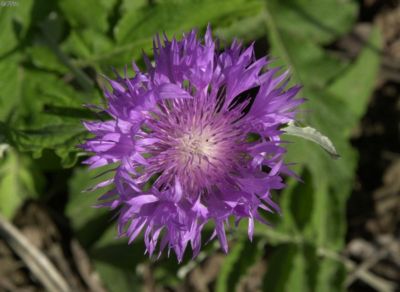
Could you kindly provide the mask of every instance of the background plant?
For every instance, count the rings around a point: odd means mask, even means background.
[[[81,105],[86,104],[103,104],[101,89],[104,82],[99,74],[111,75],[113,66],[120,73],[133,59],[139,62],[143,50],[150,55],[153,34],[163,32],[172,37],[197,26],[202,32],[210,22],[222,46],[236,37],[246,42],[256,40],[257,54],[269,53],[278,59],[274,62],[291,68],[293,83],[301,83],[304,87],[302,94],[310,100],[304,108],[303,121],[327,135],[335,144],[342,158],[334,161],[316,146],[301,139],[286,137],[294,144],[288,144],[289,154],[288,160],[299,163],[293,168],[303,177],[304,183],[288,180],[288,188],[278,196],[284,216],[270,218],[276,225],[273,229],[257,225],[254,244],[247,243],[245,228],[231,237],[231,251],[225,258],[215,286],[216,291],[232,291],[251,266],[262,260],[268,250],[268,268],[264,278],[265,291],[342,291],[347,271],[346,263],[338,255],[343,248],[346,229],[345,212],[346,202],[351,191],[358,156],[349,143],[350,134],[364,113],[373,88],[380,61],[381,36],[378,28],[373,28],[364,47],[354,60],[340,58],[326,48],[341,36],[349,33],[357,17],[357,3],[349,0],[267,0],[171,0],[147,1],[109,0],[67,1],[23,0],[14,7],[0,8],[0,212],[10,219],[26,199],[38,200],[63,210],[72,234],[84,247],[105,285],[112,291],[129,291],[143,283],[137,271],[141,264],[150,262],[142,253],[144,249],[140,241],[128,247],[125,242],[115,240],[115,227],[109,216],[101,210],[90,208],[100,193],[81,194],[81,191],[95,184],[97,172],[90,172],[79,164],[82,154],[76,146],[88,135],[80,123],[82,119],[98,119],[97,115]],[[197,262],[191,262],[189,255],[182,265],[178,265],[173,257],[151,264],[157,284],[175,287],[195,265],[218,252],[211,243]]]

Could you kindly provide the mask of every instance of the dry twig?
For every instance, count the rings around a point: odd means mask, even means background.
[[[67,292],[72,291],[67,282],[44,254],[32,244],[29,241],[13,224],[0,215],[0,235],[6,240],[9,245],[22,260],[39,281],[40,281],[47,291],[62,292]]]

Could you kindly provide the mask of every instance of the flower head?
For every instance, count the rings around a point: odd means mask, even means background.
[[[97,187],[113,184],[115,188],[100,198],[101,206],[119,208],[119,235],[128,237],[131,242],[143,231],[147,251],[151,256],[158,247],[159,255],[166,248],[173,249],[180,262],[186,248],[190,243],[195,257],[201,248],[201,230],[207,222],[213,221],[215,228],[212,237],[217,236],[222,248],[226,253],[228,247],[225,230],[229,218],[233,216],[236,222],[247,218],[249,238],[253,236],[254,220],[264,221],[259,212],[260,208],[273,213],[280,210],[271,198],[271,190],[284,188],[281,175],[291,173],[283,162],[285,150],[281,145],[281,127],[295,118],[296,108],[304,100],[295,98],[300,87],[296,86],[286,89],[288,72],[278,75],[279,68],[268,69],[269,61],[265,58],[255,59],[253,45],[244,50],[237,40],[220,53],[208,27],[203,41],[198,39],[196,30],[187,34],[179,41],[156,37],[154,43],[154,65],[144,55],[147,71],[141,71],[133,64],[135,74],[133,78],[119,76],[114,80],[109,80],[113,91],[104,90],[108,104],[105,111],[111,116],[111,120],[98,122],[86,122],[85,127],[96,136],[81,146],[94,155],[85,162],[93,168],[117,162],[114,178],[102,183]]]

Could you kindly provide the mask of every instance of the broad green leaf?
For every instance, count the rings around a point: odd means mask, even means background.
[[[310,239],[314,239],[319,244],[340,248],[343,244],[345,225],[344,211],[346,200],[350,192],[356,160],[355,153],[348,142],[345,133],[355,126],[356,119],[344,100],[328,91],[327,85],[335,79],[346,65],[328,55],[316,42],[323,42],[332,39],[328,36],[322,37],[323,33],[329,34],[329,32],[322,30],[315,34],[318,38],[313,39],[310,34],[304,33],[292,34],[296,28],[291,29],[284,16],[294,12],[293,7],[287,7],[286,2],[266,1],[266,19],[273,52],[292,69],[294,83],[299,83],[303,85],[303,95],[309,99],[305,106],[307,113],[303,118],[305,123],[319,130],[332,140],[343,159],[334,161],[314,145],[296,138],[289,137],[285,139],[296,142],[288,146],[288,161],[300,163],[307,168],[311,175],[313,186],[312,197],[307,196],[307,200],[312,200],[313,211],[309,222],[310,226],[298,225]],[[338,2],[335,0],[327,0],[315,3],[320,8],[303,5],[294,10],[304,16],[309,12],[321,10],[320,22],[333,23],[347,17],[352,18],[352,13],[348,13],[351,9],[344,6],[353,4],[344,4],[343,9],[323,19],[323,6]],[[283,197],[284,213],[289,212],[283,217],[283,221],[293,219],[296,215],[290,215],[294,210],[290,201],[297,194],[287,195],[288,189]],[[310,19],[302,19],[292,26],[303,27]],[[283,224],[285,231],[292,230],[293,225]],[[344,22],[350,24],[352,20]],[[301,1],[289,1],[289,3]],[[303,213],[309,211],[304,209]]]
[[[20,55],[14,54],[5,59],[0,61],[0,120],[10,119],[12,113],[18,106],[21,101],[21,86],[23,82],[24,76],[23,70],[19,67],[18,63],[20,60]]]
[[[32,198],[38,196],[35,187],[33,174],[31,173],[30,160],[16,152],[15,150],[9,147],[0,158],[0,213],[6,217],[11,219],[18,208],[26,198]]]
[[[324,257],[320,257],[315,246],[305,244],[298,249],[302,252],[296,259],[293,268],[291,276],[288,282],[288,291],[344,291],[345,266],[340,262]]]
[[[62,160],[63,167],[70,167],[74,165],[77,159],[77,154],[79,151],[76,145],[88,137],[88,133],[80,127],[76,125],[70,125],[58,124],[60,125],[46,126],[41,128],[25,130],[9,129],[11,139],[8,141],[11,143],[21,151],[32,152],[34,158],[40,158],[42,155],[42,151],[46,149],[52,149]]]
[[[285,283],[286,288],[282,291],[312,291],[308,285],[307,281],[307,277],[306,264],[308,260],[305,256],[302,249],[304,247],[298,246],[296,254],[293,259],[292,264],[287,267],[290,271],[289,277]],[[270,268],[272,269],[275,267],[271,265]]]
[[[62,45],[61,49],[67,53],[74,56],[80,60],[71,60],[71,64],[76,68],[83,67],[90,64],[95,69],[98,74],[111,74],[111,68],[114,68],[120,64],[129,63],[133,60],[132,56],[128,56],[124,61],[117,58],[106,61],[103,60],[103,56],[108,56],[109,52],[114,50],[116,46],[114,42],[105,34],[91,29],[79,30],[75,30],[71,32],[66,41]],[[87,63],[86,60],[91,60],[95,56],[102,56],[94,62]]]
[[[94,266],[101,279],[102,283],[104,283],[108,291],[117,292],[121,292],[142,291],[142,283],[135,270],[131,268],[127,269],[123,269],[117,268],[103,261],[98,261],[94,260]],[[126,255],[121,254],[120,250],[116,249],[116,250],[112,252],[112,257],[119,259],[123,258],[126,259]],[[128,257],[133,261],[136,259]]]
[[[182,263],[178,263],[174,253],[171,250],[171,255],[167,258],[165,253],[160,260],[158,260],[153,264],[152,269],[154,272],[154,276],[155,282],[161,285],[172,287],[176,287],[183,280],[178,277],[179,270],[181,266],[186,264],[192,259],[184,259]]]
[[[149,1],[145,0],[139,0],[135,1],[127,0],[123,0],[122,3],[121,12],[124,14],[129,12],[130,11],[135,10],[139,8],[145,7],[145,6],[149,5]]]
[[[149,258],[144,254],[144,241],[138,240],[129,245],[126,238],[121,239],[117,238],[117,229],[115,220],[111,220],[115,214],[107,209],[92,208],[98,203],[97,198],[111,188],[111,186],[93,191],[82,192],[94,186],[98,183],[112,177],[114,174],[112,169],[116,165],[109,165],[89,172],[86,168],[76,168],[69,182],[69,198],[65,212],[71,223],[74,233],[87,250],[96,270],[99,274],[102,282],[105,284],[109,291],[123,292],[141,289],[141,280],[137,273],[138,265]]]
[[[74,76],[77,83],[79,83],[80,87],[87,92],[93,91],[93,81],[89,77],[83,70],[78,67],[74,65],[69,56],[62,50],[60,43],[60,38],[62,34],[63,19],[59,17],[57,13],[51,13],[47,18],[42,21],[39,26],[43,43],[43,45],[47,46],[62,64],[69,69]]]
[[[294,263],[297,257],[300,256],[297,246],[292,244],[288,244],[279,246],[270,257],[268,263],[267,272],[264,278],[263,285],[263,291],[276,292],[289,291],[286,287],[292,271]],[[302,291],[300,286],[298,290],[294,291]]]
[[[320,274],[321,267],[327,263],[331,263],[330,259],[320,257],[317,252],[318,248],[314,246],[312,242],[308,244],[307,243],[302,245],[302,256],[304,261],[305,259],[304,266],[300,267],[304,273],[306,280],[304,284],[307,288],[307,291],[317,292],[318,291],[326,291],[323,289],[318,289],[317,284],[318,286],[318,278]],[[342,266],[341,263],[334,262],[337,267],[337,265]]]
[[[111,39],[107,37],[107,35],[98,32],[94,30],[86,29],[87,30],[76,31],[72,31],[69,36],[65,43],[64,41],[63,47],[66,51],[81,58],[90,58],[92,55],[106,53],[114,48],[114,45]]]
[[[230,291],[235,291],[242,277],[244,277],[249,268],[261,259],[262,254],[263,250],[263,245],[257,240],[251,243],[246,236],[242,236],[239,240],[229,252],[223,262],[220,272],[217,279],[215,291],[219,292]]]
[[[82,244],[87,247],[93,244],[106,230],[111,223],[112,214],[109,210],[92,207],[98,203],[97,199],[108,190],[111,188],[109,187],[103,188],[93,191],[87,192],[89,188],[94,186],[98,183],[110,178],[115,174],[112,171],[113,166],[110,166],[90,171],[86,168],[76,168],[68,183],[69,189],[69,193],[68,202],[66,206],[65,213],[69,219],[75,234]],[[97,176],[108,170],[110,170],[110,172],[97,178]]]
[[[27,52],[30,57],[32,64],[38,68],[56,72],[61,73],[67,73],[68,69],[47,46],[33,46],[28,48],[28,52]]]
[[[344,283],[346,275],[346,267],[341,263],[325,257],[323,261],[316,259],[319,263],[319,271],[317,275],[316,283],[316,287],[314,291],[323,291],[332,292],[341,291],[345,291]]]
[[[116,226],[110,226],[89,251],[89,255],[94,262],[95,269],[99,273],[103,283],[106,285],[109,291],[124,292],[137,291],[141,290],[142,281],[137,272],[139,268],[139,264],[147,261],[147,257],[144,253],[144,246],[143,242],[135,242],[129,246],[126,239],[116,239]]]
[[[366,46],[354,64],[344,63],[327,54],[320,45],[332,40],[345,32],[354,19],[350,12],[352,4],[346,4],[336,13],[324,13],[324,8],[338,2],[334,0],[319,1],[307,6],[305,1],[266,1],[266,20],[273,54],[291,68],[294,82],[303,85],[303,95],[309,99],[305,106],[307,114],[300,117],[304,123],[319,130],[333,142],[342,158],[334,161],[314,144],[298,138],[284,137],[293,143],[288,145],[287,161],[301,163],[297,169],[304,179],[303,185],[290,180],[282,196],[283,219],[277,231],[286,234],[288,242],[311,242],[314,247],[326,246],[334,250],[340,250],[343,246],[345,231],[345,204],[351,189],[356,163],[355,152],[347,140],[349,133],[360,117],[373,88],[371,84],[376,75],[379,62],[379,54],[372,54],[371,46],[379,50],[379,35],[376,31],[371,35],[370,44]],[[309,265],[311,261],[297,247],[297,252],[291,257],[287,267],[289,275],[284,281],[279,279],[275,285],[277,291],[335,291],[343,289],[343,278],[341,273],[343,265],[326,260],[321,261],[318,271],[314,271],[315,277],[307,280],[304,274],[305,264]],[[343,21],[346,25],[337,27],[342,31],[333,32],[325,29],[329,25],[321,25]],[[347,95],[348,91],[354,96],[354,101]],[[265,279],[273,279],[269,271]],[[312,19],[315,28],[308,27]],[[330,143],[321,143],[331,148]],[[359,77],[368,71],[364,78]]]
[[[302,90],[306,92],[308,98],[312,98],[308,90],[314,91],[323,89],[331,80],[337,76],[346,68],[347,64],[332,56],[326,53],[321,47],[307,39],[304,39],[296,35],[293,36],[275,26],[279,25],[276,21],[277,15],[273,17],[266,16],[266,21],[270,32],[268,37],[272,44],[271,53],[272,57],[278,57],[278,61],[274,62],[274,66],[282,66],[286,68],[290,68],[295,77],[294,82],[306,83],[308,87]]]
[[[237,278],[233,280],[236,282],[229,282],[229,277],[234,271],[238,266],[237,264],[242,256],[242,252],[244,248],[245,242],[243,239],[235,244],[231,249],[225,259],[217,279],[215,291],[220,292],[229,291],[233,291],[239,279]]]
[[[312,176],[308,170],[305,168],[301,175],[303,182],[301,183],[296,182],[284,195],[289,196],[288,201],[290,205],[289,207],[291,212],[290,212],[293,217],[293,226],[296,226],[299,230],[303,230],[308,227],[314,211],[315,211],[314,206],[313,193],[314,193]]]
[[[287,231],[296,226],[299,230],[303,230],[305,236],[310,239],[314,240],[317,244],[322,246],[326,245],[340,249],[343,244],[345,229],[345,223],[344,212],[346,200],[351,188],[351,184],[355,163],[355,157],[354,152],[343,138],[340,137],[335,139],[337,147],[342,156],[341,160],[333,160],[316,145],[299,138],[285,138],[295,143],[288,146],[288,161],[295,162],[300,162],[307,170],[299,173],[304,175],[302,186],[288,189],[283,193],[282,199],[282,205],[284,212],[283,221],[295,219],[296,223],[291,225],[283,224]],[[308,171],[311,175],[305,175]],[[305,218],[302,214],[308,215]],[[330,132],[330,138],[333,132]]]
[[[136,39],[142,39],[150,37],[157,33],[161,33],[164,31],[168,34],[172,33],[178,35],[182,32],[200,26],[204,26],[208,23],[214,23],[226,17],[230,17],[234,14],[239,14],[248,9],[261,9],[260,1],[251,0],[249,1],[238,0],[222,1],[213,1],[209,0],[193,1],[186,0],[184,1],[175,1],[162,3],[146,7],[126,13],[115,29],[115,34],[117,42],[121,44],[129,43]]]
[[[76,155],[80,150],[75,146],[81,143],[89,134],[83,127],[80,120],[85,117],[85,111],[82,111],[82,104],[97,100],[98,96],[96,93],[88,94],[83,94],[75,90],[60,80],[52,74],[33,70],[26,70],[21,73],[24,85],[13,93],[17,102],[13,109],[13,119],[7,122],[6,127],[9,133],[10,143],[22,151],[32,151],[37,159],[41,154],[44,149],[50,149],[54,151],[62,158],[64,166],[72,166],[76,160]],[[24,103],[23,108],[16,105],[20,103]]]
[[[58,2],[61,10],[64,16],[68,21],[72,27],[76,29],[87,28],[92,28],[101,32],[105,32],[108,27],[107,19],[108,15],[107,6],[108,6],[107,1],[87,0],[88,1],[72,0],[59,0]],[[108,1],[112,6],[113,1]]]
[[[345,268],[342,263],[325,257],[320,257],[317,251],[317,247],[312,242],[309,244],[287,244],[281,245],[274,249],[269,259],[267,272],[264,278],[264,291],[344,291],[343,285],[345,273]]]
[[[265,35],[265,17],[261,10],[257,15],[251,15],[242,19],[234,20],[230,25],[226,26],[217,26],[213,31],[216,37],[224,42],[229,43],[235,39],[239,39],[245,42],[250,42],[258,39]]]
[[[276,20],[276,28],[283,32],[290,37],[296,37],[307,40],[312,43],[327,43],[336,39],[341,35],[347,32],[355,22],[357,14],[357,6],[355,1],[349,0],[288,0],[284,1],[274,0],[267,0],[267,16]]]
[[[380,54],[382,39],[379,28],[376,25],[372,30],[370,37],[364,47],[364,48],[352,66],[333,83],[329,88],[329,92],[330,92],[344,101],[351,112],[355,121],[350,127],[354,127],[357,120],[364,114],[370,97],[376,83],[374,83],[380,64]]]
[[[310,87],[323,88],[327,83],[344,69],[346,64],[342,63],[338,60],[327,54],[319,45],[319,43],[325,43],[335,39],[349,30],[356,17],[356,6],[352,1],[330,0],[291,0],[287,1],[271,0],[265,2],[265,16],[269,31],[269,38],[272,44],[272,55],[281,59],[280,63],[291,68],[295,77],[294,81],[307,84],[308,89],[305,89],[308,98],[312,98],[309,92]],[[336,13],[331,13],[332,9],[336,8],[340,5],[341,9],[336,10]]]
[[[259,0],[224,0],[220,1],[206,0],[184,0],[182,1],[162,2],[151,5],[140,5],[140,2],[134,9],[128,10],[124,13],[114,29],[114,35],[117,42],[112,49],[105,52],[95,54],[88,58],[80,58],[74,62],[77,66],[94,65],[105,65],[122,66],[141,56],[143,50],[150,53],[153,37],[158,33],[162,34],[164,32],[169,36],[175,35],[179,37],[182,32],[186,32],[194,28],[204,28],[209,22],[215,26],[219,23],[224,23],[228,19],[231,21],[255,14],[259,13],[262,8],[262,2]],[[127,7],[130,5],[124,4],[123,7]]]
[[[0,7],[0,27],[1,31],[0,36],[0,63],[7,58],[21,46],[24,39],[31,23],[31,9],[34,2],[33,0],[25,0],[22,2],[14,1],[18,4],[14,6],[8,6]]]

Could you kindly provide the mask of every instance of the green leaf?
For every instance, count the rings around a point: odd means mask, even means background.
[[[355,22],[357,14],[357,6],[355,2],[351,0],[289,0],[285,1],[273,0],[266,1],[267,9],[267,18],[272,18],[266,20],[276,22],[276,28],[290,37],[296,37],[307,40],[313,44],[320,43],[324,44],[332,41],[336,39],[341,35],[347,32]]]
[[[346,270],[345,266],[341,263],[337,261],[331,259],[325,258],[323,261],[317,260],[319,263],[319,271],[317,275],[316,283],[316,287],[314,291],[325,291],[329,292],[346,291],[344,283],[346,276]]]
[[[96,270],[100,275],[100,277],[110,291],[123,292],[129,292],[133,290],[140,291],[142,283],[137,271],[140,263],[147,261],[147,257],[144,253],[144,246],[143,242],[135,242],[129,246],[126,239],[116,239],[116,226],[111,226],[99,239],[93,247],[89,250],[89,254],[94,263]]]
[[[235,39],[239,39],[246,43],[256,40],[264,36],[265,32],[265,17],[261,9],[258,14],[254,15],[254,13],[248,16],[241,19],[237,19],[233,21],[227,26],[216,26],[213,32],[217,38],[224,42],[229,43]]]
[[[23,130],[13,129],[9,129],[11,138],[9,141],[11,143],[21,151],[33,152],[33,158],[40,158],[44,149],[52,149],[62,160],[63,167],[71,167],[77,162],[77,155],[79,151],[76,146],[90,135],[80,127],[74,124],[72,125],[58,124],[35,129]]]
[[[225,258],[220,271],[216,284],[216,292],[232,291],[236,291],[236,288],[240,281],[242,277],[244,277],[249,268],[257,262],[262,256],[263,248],[263,244],[258,244],[258,241],[250,242],[246,236],[242,236],[239,240],[229,252]]]
[[[48,47],[42,46],[33,46],[28,48],[28,54],[31,59],[31,63],[38,68],[64,74],[68,72],[68,68],[64,65]]]
[[[299,255],[298,247],[292,244],[288,244],[279,246],[271,256],[268,263],[268,269],[263,282],[263,291],[277,292],[284,291],[291,291],[287,289],[287,283],[291,274],[292,269],[291,269],[296,259]],[[304,291],[299,287],[294,291]]]
[[[260,8],[260,2],[252,0],[250,1],[236,0],[210,1],[212,0],[190,1],[175,1],[166,3],[162,3],[146,7],[126,13],[120,21],[115,29],[115,33],[116,39],[119,44],[124,44],[132,42],[132,40],[152,37],[155,33],[160,33],[164,31],[168,34],[173,33],[177,35],[196,26],[205,26],[208,22],[213,23],[223,18],[247,9],[254,9],[251,7],[256,7]]]
[[[102,281],[110,291],[125,291],[140,290],[141,280],[137,273],[137,266],[148,258],[144,253],[144,242],[139,240],[129,245],[126,238],[120,239],[117,238],[117,228],[115,223],[112,219],[115,214],[108,209],[93,208],[94,205],[98,203],[97,198],[113,187],[111,186],[92,191],[84,192],[84,191],[109,178],[113,177],[115,165],[111,165],[90,171],[86,168],[76,168],[68,184],[69,188],[69,198],[66,206],[65,213],[69,219],[75,235],[87,250]]]
[[[106,209],[93,208],[98,203],[97,199],[108,190],[111,188],[108,187],[88,192],[84,191],[107,179],[111,178],[114,174],[112,171],[113,165],[89,171],[87,168],[76,168],[68,183],[69,189],[69,195],[68,202],[66,206],[65,213],[69,219],[75,234],[82,244],[86,247],[88,247],[95,243],[111,224],[112,213]],[[97,178],[97,176],[109,170],[110,172]]]
[[[306,266],[306,262],[311,259],[306,259],[302,250],[302,246],[299,246],[295,255],[293,258],[292,263],[288,266],[290,273],[288,278],[285,282],[285,287],[284,291],[309,291],[311,290],[307,282]],[[271,266],[272,270],[275,267]]]
[[[126,11],[118,22],[114,29],[114,35],[117,42],[112,49],[105,52],[95,54],[87,58],[80,58],[74,62],[78,66],[93,65],[118,66],[122,66],[141,56],[143,50],[150,53],[153,38],[156,33],[179,36],[183,32],[196,28],[204,28],[209,22],[216,26],[220,23],[224,23],[228,19],[231,21],[255,14],[259,14],[263,3],[259,0],[224,0],[220,1],[206,0],[184,0],[179,1],[158,2],[152,5],[141,5],[140,3],[132,9]],[[123,7],[127,7],[130,5],[124,4]]]
[[[373,28],[369,38],[364,48],[352,66],[333,83],[329,88],[329,92],[330,92],[344,101],[351,112],[352,112],[354,121],[348,128],[353,128],[358,119],[360,119],[365,112],[370,97],[375,85],[376,76],[380,65],[380,54],[382,39],[378,26],[373,27]]]
[[[304,183],[299,184],[289,179],[288,186],[283,193],[281,203],[284,215],[277,231],[285,236],[272,237],[276,245],[283,241],[303,243],[312,242],[314,257],[313,261],[304,249],[298,246],[282,252],[280,245],[272,257],[271,267],[287,266],[287,272],[274,283],[275,271],[268,272],[265,283],[271,282],[274,287],[264,286],[270,291],[337,291],[343,289],[343,265],[329,260],[317,261],[315,249],[321,246],[339,251],[343,246],[345,233],[345,213],[346,201],[350,193],[356,164],[356,155],[348,141],[349,133],[356,124],[364,111],[368,98],[371,94],[373,81],[376,76],[379,62],[379,33],[374,30],[368,44],[353,64],[336,59],[325,52],[321,45],[331,41],[347,30],[354,19],[352,4],[343,4],[343,8],[334,13],[323,12],[327,7],[331,7],[337,0],[315,1],[298,1],[266,1],[266,20],[273,54],[292,69],[293,83],[303,84],[303,93],[309,100],[304,106],[307,113],[301,117],[304,123],[319,130],[332,140],[343,159],[333,161],[314,144],[298,138],[285,136],[285,140],[296,142],[288,145],[287,161],[300,163],[296,170],[303,175]],[[312,272],[315,278],[307,278],[303,271],[310,269],[313,265],[319,268]],[[319,142],[334,152],[331,144],[317,134]],[[330,26],[334,27],[337,22],[335,31],[326,29]],[[285,264],[278,263],[280,256]],[[341,21],[346,25],[339,25]]]
[[[287,244],[281,245],[274,249],[268,261],[268,269],[264,279],[264,291],[344,291],[343,287],[345,272],[345,268],[343,264],[328,258],[322,258],[318,256],[317,248],[311,244],[301,244]]]
[[[115,45],[110,38],[105,35],[94,30],[87,29],[78,31],[75,30],[71,32],[67,40],[63,44],[63,48],[68,52],[81,58],[91,58],[95,54],[99,54],[106,53],[114,48]]]
[[[135,1],[127,0],[123,0],[122,3],[121,12],[126,13],[133,10],[144,7],[150,3],[146,0],[139,0]]]
[[[10,219],[13,217],[16,211],[26,198],[36,197],[37,195],[34,182],[34,177],[31,172],[30,160],[26,157],[20,155],[13,149],[9,147],[0,159],[0,212],[6,217]]]
[[[107,6],[106,7],[107,2],[105,1],[89,0],[85,1],[73,0],[59,0],[58,2],[61,10],[68,21],[73,28],[77,29],[90,27],[101,32],[105,32],[108,27],[107,19],[108,15]],[[113,1],[109,1],[112,6]]]
[[[5,60],[0,61],[0,89],[1,87],[0,96],[0,120],[5,120],[10,118],[11,114],[21,101],[21,97],[22,85],[24,77],[23,72],[18,65],[20,58],[18,54],[14,54],[10,56]]]
[[[60,34],[61,28],[63,24],[62,19],[56,14],[50,14],[49,17],[42,21],[39,26],[41,32],[41,36],[43,39],[44,45],[46,45],[63,65],[68,68],[75,77],[76,82],[87,92],[93,90],[93,82],[85,72],[73,64],[71,60],[67,54],[63,51],[58,41]]]
[[[320,1],[318,0],[291,0],[287,1],[271,0],[265,2],[265,16],[269,31],[269,36],[272,46],[272,54],[279,57],[285,66],[290,66],[295,76],[295,82],[306,83],[308,87],[323,88],[329,81],[340,73],[345,68],[345,64],[327,54],[318,44],[330,42],[349,30],[356,17],[356,5],[351,1],[329,0]],[[339,4],[341,8],[334,13],[331,13]],[[304,90],[310,99],[309,88]]]
[[[75,90],[69,86],[52,74],[33,70],[24,70],[22,75],[24,84],[17,96],[19,100],[15,105],[13,119],[7,123],[10,139],[9,143],[16,147],[20,150],[33,152],[34,156],[37,158],[41,156],[41,152],[45,149],[51,149],[61,158],[64,166],[72,166],[76,161],[79,150],[76,146],[81,143],[89,134],[81,124],[81,119],[87,114],[82,109],[82,104],[92,101],[98,100],[98,96],[95,92],[88,94],[83,94]],[[64,109],[65,111],[57,115],[57,109]],[[23,103],[25,107],[17,107],[18,103]]]
[[[314,193],[312,176],[311,175],[307,168],[305,168],[301,175],[303,182],[301,183],[295,183],[293,187],[289,188],[287,192],[286,191],[284,195],[289,197],[287,201],[289,202],[290,214],[286,214],[285,216],[293,216],[293,226],[295,226],[300,230],[304,230],[309,224],[311,220],[314,209],[313,193]]]
[[[0,50],[0,63],[6,58],[18,49],[18,48],[22,43],[22,41],[25,37],[31,23],[31,11],[34,0],[24,0],[24,2],[22,3],[17,2],[17,5],[13,6],[0,7],[0,25],[1,29],[0,40],[1,45]]]
[[[303,118],[306,124],[318,129],[333,141],[343,159],[335,161],[330,160],[328,156],[315,146],[303,140],[295,138],[285,138],[296,142],[289,145],[287,160],[291,162],[298,162],[310,172],[313,184],[312,196],[306,198],[312,201],[313,211],[306,227],[302,225],[303,216],[293,218],[299,220],[295,229],[289,222],[282,224],[281,228],[289,232],[298,232],[300,227],[308,238],[315,240],[318,244],[330,246],[339,249],[343,246],[345,227],[344,211],[346,200],[350,192],[356,161],[355,153],[348,142],[346,133],[350,131],[357,121],[344,99],[337,96],[328,89],[328,85],[338,77],[343,75],[342,70],[349,66],[328,55],[318,43],[324,43],[332,40],[330,32],[322,27],[340,23],[345,19],[343,27],[349,28],[347,24],[351,24],[354,18],[352,11],[353,3],[344,4],[341,10],[329,15],[324,14],[325,7],[330,7],[337,0],[316,1],[312,6],[299,1],[266,1],[266,19],[273,52],[291,68],[294,82],[303,85],[303,93],[309,100],[305,106],[308,113]],[[288,189],[282,198],[283,212],[293,213],[293,205],[290,201],[297,195],[288,195]],[[313,15],[318,18],[314,21],[315,29],[308,29],[311,18],[306,15]],[[294,18],[287,16],[296,14],[299,18],[297,22],[293,22]],[[293,220],[292,216],[284,216],[282,221]],[[304,28],[304,32],[293,33],[299,28]],[[301,7],[296,6],[302,3]],[[340,33],[345,32],[344,28]]]

